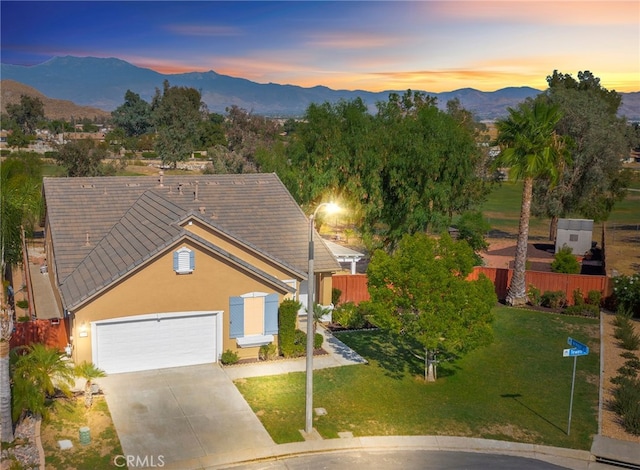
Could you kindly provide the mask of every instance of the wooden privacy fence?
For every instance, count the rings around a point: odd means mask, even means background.
[[[526,271],[525,277],[527,289],[531,285],[539,289],[541,293],[548,291],[564,291],[569,305],[573,305],[573,291],[579,288],[585,298],[590,290],[600,291],[604,299],[611,294],[611,287],[606,276],[577,275],[532,271]],[[364,300],[370,300],[367,288],[367,274],[357,274],[355,275],[333,275],[333,287],[341,290],[340,303],[349,302],[359,303]],[[468,276],[468,280],[476,280],[481,273],[485,275],[493,282],[498,300],[505,300],[509,284],[513,273],[512,269],[503,268],[475,267],[472,273]]]
[[[370,299],[367,286],[367,274],[346,274],[344,275],[334,275],[332,278],[332,284],[333,288],[341,289],[340,303],[353,302],[357,304],[363,301]]]
[[[14,322],[15,329],[11,337],[10,342],[11,349],[18,346],[26,346],[35,343],[42,343],[48,346],[63,350],[67,343],[67,334],[64,320],[60,319],[58,323],[55,323],[50,320],[36,320],[25,322]]]

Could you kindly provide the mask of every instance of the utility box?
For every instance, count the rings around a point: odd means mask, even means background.
[[[562,247],[566,245],[572,249],[572,253],[576,256],[583,256],[591,250],[592,244],[593,220],[589,219],[559,219],[557,229],[556,236],[555,253],[558,253]]]
[[[91,440],[90,435],[90,428],[88,427],[81,427],[79,430],[79,440],[82,445],[86,445],[90,444]]]

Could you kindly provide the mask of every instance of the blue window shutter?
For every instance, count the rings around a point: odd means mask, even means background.
[[[241,297],[230,297],[230,338],[236,338],[244,336],[244,299]]]
[[[192,272],[195,268],[195,253],[192,249],[189,253],[189,258],[190,270],[192,270]]]
[[[265,299],[264,324],[264,333],[265,335],[278,333],[278,314],[279,298],[278,294],[268,294]]]
[[[178,271],[179,267],[179,254],[176,250],[173,254],[173,269],[174,271]]]

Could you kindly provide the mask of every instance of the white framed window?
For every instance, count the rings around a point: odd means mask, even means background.
[[[193,272],[195,268],[195,252],[185,247],[183,247],[173,252],[173,270],[178,274],[189,274]]]

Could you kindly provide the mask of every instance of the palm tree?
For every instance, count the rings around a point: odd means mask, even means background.
[[[107,376],[103,370],[96,367],[95,364],[84,361],[80,364],[76,365],[74,372],[77,377],[80,377],[86,380],[84,392],[85,396],[85,405],[87,408],[91,408],[93,397],[92,382],[94,379]]]
[[[46,415],[47,398],[52,397],[58,390],[67,395],[71,394],[70,388],[75,380],[74,372],[72,364],[67,357],[54,348],[50,348],[40,343],[35,343],[25,348],[27,352],[13,350],[13,378],[14,386],[13,417],[16,421],[25,410],[37,415]]]
[[[330,308],[323,306],[319,304],[314,304],[313,315],[313,332],[315,336],[317,328],[318,323],[322,322],[322,318],[330,312]]]
[[[9,344],[13,329],[13,313],[9,307],[3,304],[0,313],[0,441],[8,443],[14,441],[13,428],[13,424],[11,412],[10,364],[9,357],[10,344]]]
[[[496,143],[502,150],[495,163],[498,167],[510,167],[510,174],[523,181],[523,189],[517,242],[513,274],[506,299],[507,304],[514,306],[522,305],[527,302],[525,274],[533,184],[536,179],[545,178],[554,182],[562,172],[564,162],[567,157],[563,140],[553,131],[561,116],[559,108],[539,99],[521,103],[517,109],[509,108],[509,116],[496,122],[498,133]]]

